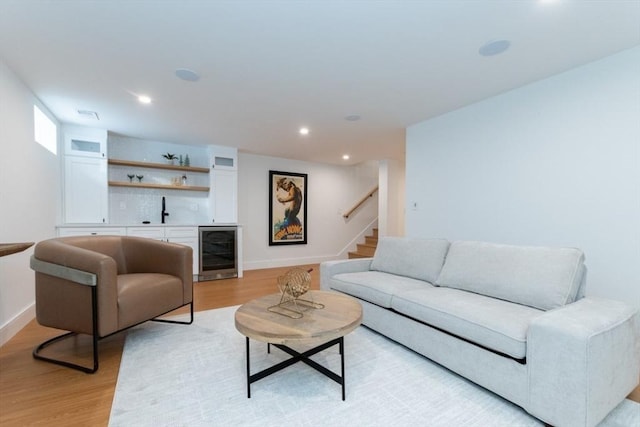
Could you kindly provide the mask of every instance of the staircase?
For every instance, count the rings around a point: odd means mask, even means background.
[[[361,258],[366,258],[373,257],[377,246],[378,236],[378,229],[374,227],[372,236],[365,236],[365,244],[357,244],[357,250],[354,252],[348,252],[348,259]]]

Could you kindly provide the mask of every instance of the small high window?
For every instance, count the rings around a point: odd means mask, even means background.
[[[34,137],[35,141],[54,154],[57,154],[57,128],[55,123],[34,104]]]

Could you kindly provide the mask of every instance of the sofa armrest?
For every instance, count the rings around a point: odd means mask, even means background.
[[[330,278],[337,274],[357,272],[369,271],[371,264],[373,258],[357,258],[355,259],[328,261],[322,262],[320,266],[320,288],[326,290],[330,290]]]
[[[527,363],[529,367],[529,412],[552,425],[573,426],[595,426],[630,393],[639,382],[640,368],[640,314],[638,310],[620,302],[599,298],[589,297],[557,309],[549,311],[532,322],[528,330],[527,345]]]

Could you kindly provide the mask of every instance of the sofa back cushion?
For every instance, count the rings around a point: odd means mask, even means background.
[[[584,255],[581,250],[573,248],[558,248],[514,246],[481,242],[459,241],[451,244],[445,263],[436,284],[440,286],[455,288],[497,298],[545,310],[556,308],[575,301],[586,270],[584,266]]]
[[[393,237],[383,237],[378,240],[377,248],[369,269],[408,277],[434,283],[441,271],[450,243],[444,239],[424,239]]]

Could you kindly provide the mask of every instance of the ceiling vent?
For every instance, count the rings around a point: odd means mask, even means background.
[[[88,119],[99,120],[99,117],[97,112],[88,110],[77,110],[78,115],[84,118]]]

